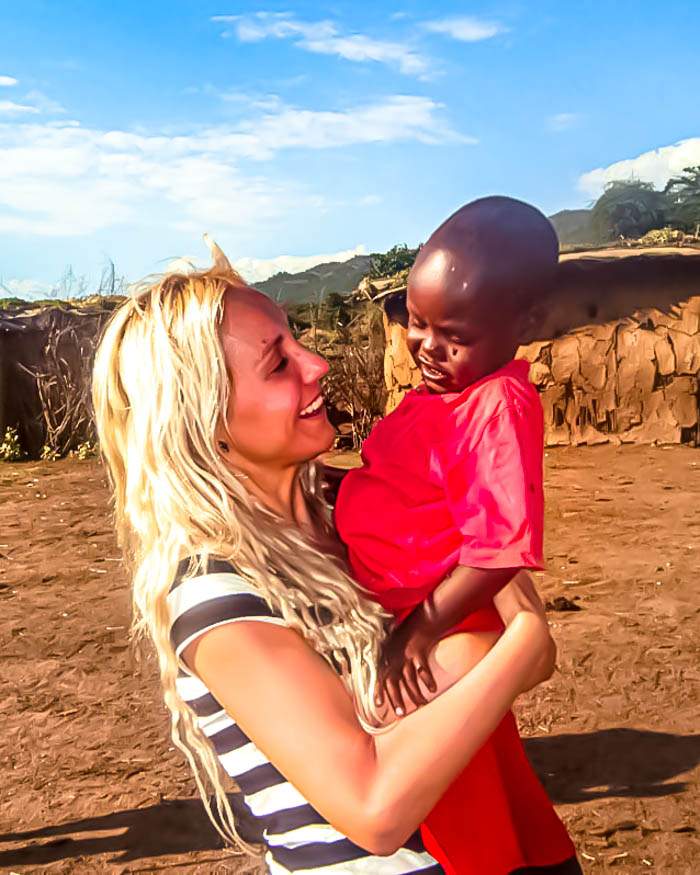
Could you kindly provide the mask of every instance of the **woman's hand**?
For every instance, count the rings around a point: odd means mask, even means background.
[[[537,592],[531,577],[526,571],[519,571],[507,585],[496,594],[493,600],[495,606],[505,625],[508,626],[518,614],[525,612],[534,614],[546,622],[546,613],[542,602]]]
[[[494,597],[494,604],[504,623],[507,627],[515,623],[525,623],[530,625],[540,651],[540,656],[534,662],[523,687],[523,692],[533,688],[551,677],[556,667],[556,645],[551,636],[545,610],[531,577],[527,572],[521,571]]]

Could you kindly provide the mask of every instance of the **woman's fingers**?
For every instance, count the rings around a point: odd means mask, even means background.
[[[515,616],[522,608],[516,596],[513,586],[513,581],[501,589],[494,597],[493,601],[494,605],[505,625],[507,626],[511,623]]]
[[[519,588],[535,612],[544,617],[546,613],[544,606],[530,574],[524,571],[520,571],[514,580],[514,582]]]
[[[505,587],[498,592],[494,598],[494,605],[507,626],[518,613],[525,611],[534,613],[543,618],[544,614],[544,609],[538,595],[531,578],[526,572],[520,571]]]

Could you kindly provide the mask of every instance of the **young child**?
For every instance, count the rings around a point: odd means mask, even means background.
[[[376,425],[362,448],[363,467],[350,472],[341,484],[335,511],[336,524],[357,580],[398,620],[385,648],[381,688],[399,717],[409,701],[424,703],[419,680],[429,689],[433,688],[426,658],[438,639],[456,630],[501,630],[492,599],[521,570],[543,567],[542,411],[537,392],[528,380],[528,362],[513,360],[521,338],[531,330],[540,297],[553,284],[558,262],[558,238],[546,217],[529,205],[505,197],[489,197],[465,205],[436,230],[419,253],[408,279],[408,346],[423,376],[423,385],[407,394],[397,409]],[[578,872],[573,845],[525,757],[513,717],[509,714],[422,826],[426,845],[447,871],[465,875],[505,875],[522,867],[562,865],[546,872]]]

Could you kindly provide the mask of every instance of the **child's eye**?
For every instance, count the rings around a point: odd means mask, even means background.
[[[280,361],[272,371],[271,373],[275,373],[279,372],[284,371],[288,363],[288,357],[282,355]]]

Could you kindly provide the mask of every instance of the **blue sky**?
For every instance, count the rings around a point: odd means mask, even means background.
[[[700,52],[700,19],[696,0],[657,3],[515,0],[494,3],[436,2],[247,3],[201,0],[0,2],[0,282],[15,293],[48,288],[68,266],[94,280],[108,256],[130,280],[164,268],[175,256],[207,258],[200,235],[207,230],[252,279],[264,277],[276,267],[303,268],[323,256],[385,249],[397,242],[417,243],[460,204],[487,193],[504,193],[531,201],[547,212],[589,205],[608,179],[636,176],[661,183],[683,166],[700,163],[700,102],[694,95]]]

